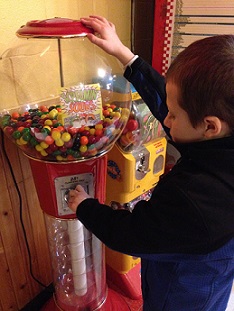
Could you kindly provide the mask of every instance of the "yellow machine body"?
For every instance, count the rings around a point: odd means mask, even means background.
[[[132,113],[121,137],[108,154],[106,192],[106,204],[111,206],[114,210],[124,208],[132,211],[136,203],[140,200],[149,200],[153,189],[157,184],[165,169],[165,162],[167,145],[167,141],[158,121],[154,118],[146,105],[141,98],[138,93],[132,93],[133,104]],[[140,258],[127,255],[114,251],[106,247],[106,258],[107,278],[113,282],[128,296],[133,299],[141,299],[141,281],[140,270],[141,272]]]
[[[167,143],[165,137],[161,137],[149,142],[140,148],[138,148],[136,153],[124,153],[116,143],[108,155],[107,193],[106,203],[111,205],[114,208],[126,207],[131,209],[135,203],[141,199],[146,199],[149,192],[155,187],[159,180],[160,176],[164,173],[166,152]],[[133,268],[140,262],[139,258],[126,255],[120,253],[106,248],[106,262],[110,267],[119,273],[124,274],[131,270]],[[138,171],[141,170],[143,165],[144,170],[140,172]],[[138,179],[141,177],[142,175],[142,179]]]
[[[134,152],[128,153],[124,153],[116,143],[108,155],[107,180],[107,188],[106,203],[113,206],[113,202],[117,202],[122,205],[134,200],[149,190],[155,187],[164,171],[165,165],[166,149],[167,143],[165,137],[158,138],[145,144]]]

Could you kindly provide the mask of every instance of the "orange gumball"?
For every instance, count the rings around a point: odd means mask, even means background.
[[[61,125],[60,125],[56,128],[61,132],[65,131],[64,130],[64,127]]]
[[[54,139],[50,136],[49,135],[47,136],[46,137],[44,140],[46,144],[50,145],[54,143]]]
[[[106,110],[103,111],[103,115],[106,117],[110,116],[110,111],[106,109]]]
[[[18,119],[20,115],[18,112],[13,112],[11,115],[12,119]]]
[[[87,145],[89,141],[88,137],[86,136],[81,136],[80,140],[80,144],[83,145]]]
[[[20,127],[19,126],[17,130],[20,132],[22,132],[23,131],[25,127],[21,126]]]
[[[44,106],[46,105],[41,105],[39,108],[41,112],[48,112],[48,107]]]

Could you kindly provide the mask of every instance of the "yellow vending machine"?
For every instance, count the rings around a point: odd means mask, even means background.
[[[132,211],[136,203],[140,200],[149,200],[153,189],[157,184],[161,175],[164,174],[167,143],[164,132],[160,123],[154,117],[143,100],[132,86],[132,107],[129,119],[122,134],[113,148],[108,155],[107,173],[106,204],[110,205],[113,209],[118,209],[123,208]],[[141,271],[140,259],[114,251],[106,247],[106,261],[107,279],[125,293],[130,299],[141,299]],[[108,111],[112,113],[111,106]]]

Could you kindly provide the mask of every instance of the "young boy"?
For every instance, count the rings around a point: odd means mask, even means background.
[[[93,28],[100,36],[88,35],[89,40],[118,59],[126,67],[124,75],[133,84],[147,104],[156,118],[160,120],[181,155],[177,163],[169,173],[163,177],[155,188],[150,201],[141,201],[137,203],[132,213],[126,210],[114,210],[90,197],[80,185],[70,192],[69,205],[82,223],[110,248],[125,253],[141,257],[142,273],[142,290],[144,303],[143,311],[225,311],[234,278],[234,35],[224,35],[206,38],[192,44],[177,56],[168,70],[165,81],[151,66],[135,55],[121,43],[116,33],[114,25],[101,16],[92,16],[81,20],[84,24]]]

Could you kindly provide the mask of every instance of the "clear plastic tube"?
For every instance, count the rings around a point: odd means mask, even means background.
[[[93,310],[97,309],[106,299],[107,295],[105,266],[104,253],[104,247],[102,243],[76,219],[70,220],[58,219],[45,214],[49,245],[53,270],[56,304],[63,310],[70,311]]]

